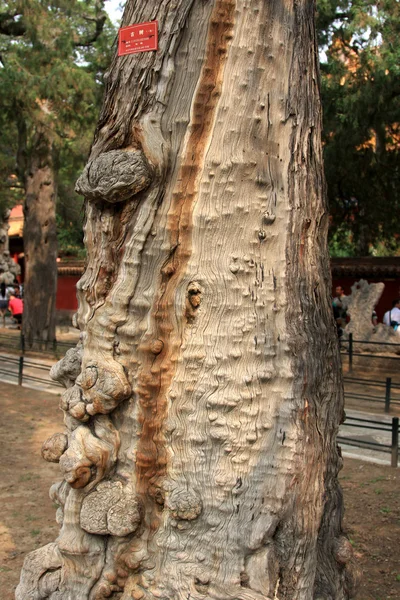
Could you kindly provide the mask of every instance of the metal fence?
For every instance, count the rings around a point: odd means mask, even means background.
[[[352,417],[347,417],[342,426],[347,426],[359,429],[364,429],[378,431],[382,431],[391,434],[391,444],[384,444],[377,442],[344,436],[338,436],[338,442],[351,446],[353,446],[391,454],[391,467],[398,467],[399,445],[399,418],[397,417],[392,418],[391,422],[384,422],[367,419]]]
[[[9,356],[1,354],[0,357],[0,375],[5,375],[16,380],[17,384],[22,386],[24,382],[31,383],[43,383],[51,385],[51,387],[58,387],[62,388],[63,386],[47,377],[40,376],[40,372],[46,372],[48,376],[51,366],[52,365],[45,365],[41,362],[22,356]]]
[[[351,399],[362,400],[369,402],[384,404],[384,412],[389,414],[391,406],[400,407],[400,397],[395,397],[392,393],[398,390],[400,391],[400,385],[393,382],[391,377],[387,377],[385,381],[375,381],[366,379],[349,377],[344,376],[343,382],[373,388],[384,388],[384,393],[380,396],[376,395],[362,394],[357,392],[345,390],[345,398]]]
[[[77,341],[59,341],[55,340],[50,342],[46,342],[35,338],[30,345],[29,343],[29,351],[52,355],[58,358],[64,355],[68,349],[76,346]],[[24,355],[27,346],[22,332],[20,335],[14,335],[0,334],[0,347],[6,350],[17,351]]]
[[[342,349],[347,347],[349,372],[351,372],[353,367],[353,357],[358,356],[358,357],[373,358],[389,360],[400,360],[400,354],[397,356],[392,356],[363,352],[355,352],[355,345],[373,345],[385,347],[396,348],[400,353],[400,343],[388,342],[381,342],[361,340],[355,340],[350,332],[347,340],[340,340],[340,345]]]

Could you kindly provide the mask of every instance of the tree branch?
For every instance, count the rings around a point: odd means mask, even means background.
[[[90,17],[86,16],[82,17],[87,21],[95,22],[95,29],[92,35],[86,38],[82,38],[73,43],[75,47],[88,47],[98,39],[102,32],[107,18],[107,14],[103,11],[104,5],[104,0],[99,0],[96,4],[96,17]]]
[[[21,37],[26,33],[27,29],[26,24],[21,13],[0,13],[0,34],[6,35],[12,37]],[[85,20],[95,22],[95,29],[92,35],[91,35],[86,38],[82,38],[73,43],[75,47],[87,47],[94,43],[102,33],[107,17],[106,13],[104,13],[103,8],[104,2],[98,2],[98,13],[96,17],[84,17]],[[14,20],[18,17],[22,17],[18,20]]]
[[[102,17],[96,20],[96,27],[95,31],[92,36],[91,36],[85,40],[80,40],[74,43],[75,48],[76,47],[87,47],[89,46],[96,41],[102,32],[103,30],[106,19],[106,15],[103,15]]]
[[[19,13],[0,13],[0,34],[9,36],[18,37],[23,36],[26,32],[26,25],[22,17],[19,21],[16,21],[15,18],[22,15]]]

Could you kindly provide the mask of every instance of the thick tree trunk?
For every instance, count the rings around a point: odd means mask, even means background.
[[[47,440],[42,453],[49,460],[59,460],[64,479],[50,493],[60,507],[57,518],[62,525],[58,541],[27,556],[16,598],[87,599],[147,599],[340,600],[350,597],[352,584],[351,547],[341,532],[342,500],[336,476],[341,463],[335,440],[343,409],[340,363],[329,297],[330,284],[327,245],[327,215],[320,140],[321,124],[313,3],[308,1],[220,0],[167,0],[159,2],[127,2],[123,24],[159,20],[160,50],[116,59],[109,70],[106,96],[88,165],[77,186],[87,199],[86,242],[89,262],[79,285],[81,345],[53,368],[53,377],[66,385],[62,400],[67,432]]]
[[[34,341],[50,342],[55,339],[55,305],[57,285],[57,241],[55,212],[56,208],[56,186],[53,166],[52,147],[44,126],[39,126],[28,161],[25,181],[26,193],[24,208],[24,244],[25,266],[23,330],[27,347],[34,345]]]

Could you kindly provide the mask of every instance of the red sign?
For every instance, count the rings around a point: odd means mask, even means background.
[[[158,49],[158,22],[156,21],[128,26],[120,29],[119,32],[118,55],[120,56],[147,51],[153,51]]]

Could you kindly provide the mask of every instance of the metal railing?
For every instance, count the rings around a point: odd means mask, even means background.
[[[1,349],[17,351],[24,355],[27,348],[29,351],[52,355],[58,358],[66,353],[67,350],[76,346],[77,341],[60,341],[56,340],[47,342],[39,339],[33,339],[28,349],[23,334],[18,335],[14,335],[0,334],[0,345]]]
[[[361,439],[342,436],[338,436],[337,441],[347,445],[391,454],[391,467],[398,467],[399,447],[399,418],[394,416],[390,422],[384,422],[367,419],[352,417],[348,416],[342,426],[347,426],[359,429],[364,429],[378,431],[382,431],[391,434],[391,444],[384,444]]]
[[[369,353],[363,352],[355,352],[354,348],[355,344],[364,345],[369,345],[396,347],[400,352],[400,343],[390,342],[367,341],[365,340],[355,340],[350,332],[347,340],[340,340],[340,345],[342,348],[348,345],[349,372],[351,372],[353,367],[353,357],[357,356],[360,357],[372,358],[390,360],[400,360],[400,356],[392,356]]]
[[[40,383],[62,388],[63,386],[57,382],[53,381],[49,377],[45,378],[36,374],[37,371],[44,371],[48,374],[52,365],[45,365],[42,363],[26,357],[22,356],[17,357],[0,354],[0,375],[4,375],[15,378],[19,386],[22,386],[24,382]],[[27,372],[28,368],[31,372],[33,369],[35,374]]]
[[[395,405],[400,407],[400,398],[393,397],[393,391],[398,390],[400,391],[400,385],[393,382],[391,377],[387,377],[385,381],[375,381],[367,379],[348,377],[344,376],[343,379],[344,383],[351,383],[351,384],[369,387],[381,387],[385,389],[385,393],[381,396],[361,394],[357,392],[345,391],[345,398],[360,400],[377,403],[384,403],[384,412],[389,414],[391,406]]]

